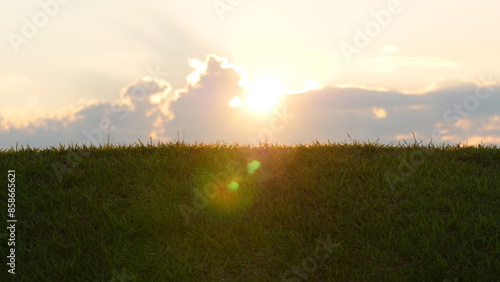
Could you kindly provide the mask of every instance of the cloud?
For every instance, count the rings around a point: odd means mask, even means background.
[[[374,113],[375,118],[380,119],[386,118],[387,117],[387,113],[385,109],[381,108],[373,107],[372,109],[373,115]]]
[[[488,136],[500,136],[500,131],[495,130],[498,125],[498,110],[496,105],[500,104],[500,84],[490,85],[477,85],[470,82],[448,88],[443,88],[422,94],[411,95],[388,91],[380,91],[357,88],[345,88],[333,87],[294,96],[289,96],[287,104],[290,112],[297,114],[296,122],[287,127],[287,132],[283,134],[283,139],[305,142],[314,138],[321,140],[346,140],[347,133],[358,140],[376,139],[380,138],[381,142],[389,143],[405,137],[413,138],[412,131],[418,138],[439,143],[444,142],[450,143],[464,141],[472,137],[476,139],[484,136],[486,140],[495,140]],[[287,134],[293,132],[300,134]]]
[[[193,59],[188,62],[193,70],[186,78],[186,87],[174,91],[168,81],[147,77],[141,78],[123,88],[117,101],[93,101],[81,105],[33,115],[28,115],[24,112],[18,115],[0,116],[0,147],[10,147],[17,143],[36,147],[72,143],[106,144],[109,135],[110,141],[116,143],[132,143],[138,140],[149,140],[150,137],[156,140],[167,141],[184,132],[193,140],[209,142],[220,140],[229,140],[240,135],[242,141],[249,135],[244,131],[252,127],[256,129],[261,127],[263,120],[247,120],[242,112],[229,106],[230,99],[243,94],[239,81],[243,76],[242,69],[229,64],[226,59],[209,54],[204,61]],[[27,116],[31,118],[21,118]]]
[[[466,139],[465,142],[466,144],[470,145],[489,144],[500,144],[500,137],[498,136],[490,136],[492,135],[486,136],[479,135],[475,135]],[[463,140],[451,140],[456,142],[454,143],[460,142],[464,142]]]
[[[27,119],[22,119],[23,114],[5,117],[1,117],[0,122],[1,129],[0,133],[1,147],[10,147],[17,143],[34,147],[56,146],[60,143],[65,144],[92,144],[96,145],[106,143],[109,134],[110,141],[121,143],[132,143],[138,139],[147,140],[151,136],[167,138],[164,134],[165,123],[172,118],[172,114],[168,111],[168,105],[171,100],[172,92],[169,84],[163,81],[143,78],[124,88],[120,94],[118,101],[112,102],[90,102],[77,106],[63,108],[56,111],[41,111]]]
[[[381,50],[382,53],[387,54],[396,54],[400,52],[398,47],[392,44],[387,44],[389,45],[385,45]]]
[[[368,63],[372,71],[379,73],[390,73],[394,72],[397,68],[402,67],[455,67],[460,65],[456,62],[444,59],[439,57],[419,56],[408,56],[396,55],[392,54],[390,55],[384,55],[376,57],[371,59]],[[400,51],[397,49],[392,49],[392,47],[385,46],[383,52],[386,53],[396,53]]]
[[[194,69],[192,73],[187,76],[187,85],[182,89],[176,91],[176,100],[171,106],[171,110],[176,117],[167,124],[167,131],[173,136],[177,136],[177,133],[181,133],[193,141],[214,142],[218,140],[230,140],[239,135],[239,123],[234,123],[238,118],[237,114],[238,110],[230,106],[230,101],[234,98],[243,95],[243,90],[239,84],[240,79],[243,77],[242,71],[235,66],[229,64],[226,59],[221,58],[214,55],[208,55],[204,61],[194,59],[190,60],[190,64]]]
[[[184,135],[186,142],[235,141],[241,143],[254,143],[260,141],[278,142],[288,144],[309,142],[313,140],[326,141],[345,141],[348,134],[358,140],[377,140],[384,143],[398,142],[404,139],[413,139],[413,135],[426,141],[442,142],[479,141],[499,143],[500,131],[500,117],[497,112],[500,101],[500,84],[492,82],[491,78],[481,80],[479,84],[464,81],[444,82],[425,93],[415,94],[405,94],[389,90],[350,85],[318,88],[313,80],[306,81],[303,88],[284,95],[278,108],[270,114],[257,114],[244,107],[231,107],[230,103],[235,97],[244,98],[247,90],[240,85],[245,78],[244,70],[215,55],[209,55],[204,60],[192,59],[188,62],[193,71],[186,76],[186,85],[180,89],[173,89],[167,81],[150,77],[141,78],[124,87],[115,101],[93,101],[53,111],[35,110],[32,106],[30,119],[21,119],[27,112],[16,115],[0,115],[0,147],[10,147],[17,143],[37,147],[53,146],[62,143],[82,143],[105,144],[109,136],[111,143],[130,144],[140,139],[146,141],[151,137],[157,140],[168,141]],[[36,105],[33,99],[31,105]]]
[[[366,62],[368,67],[372,72],[379,73],[391,73],[402,67],[421,67],[432,68],[455,67],[460,66],[457,62],[434,56],[420,56],[400,55],[400,48],[392,44],[387,44],[380,49],[382,55],[371,58]]]
[[[500,115],[494,115],[496,116],[489,117],[487,121],[480,124],[482,124],[482,125],[478,130],[478,132],[487,132],[491,133],[495,132],[499,133],[500,131]]]

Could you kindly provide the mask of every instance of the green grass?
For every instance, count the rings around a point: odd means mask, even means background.
[[[16,277],[18,281],[277,281],[283,278],[316,281],[494,281],[500,277],[500,149],[490,146],[469,147],[457,146],[389,146],[356,143],[350,144],[321,144],[289,146],[265,145],[257,147],[220,144],[205,145],[176,143],[152,145],[56,148],[41,150],[30,148],[3,150],[0,154],[0,183],[7,187],[7,170],[16,169],[16,212],[17,222]],[[12,280],[5,267],[8,248],[4,237],[1,244],[2,270],[0,281]],[[7,193],[5,188],[0,195],[2,206],[2,230],[5,230]]]

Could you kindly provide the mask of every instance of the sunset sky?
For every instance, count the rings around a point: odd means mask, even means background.
[[[303,143],[315,140],[341,142],[350,139],[391,143],[413,140],[413,134],[425,143],[500,143],[500,24],[498,17],[500,2],[492,0],[460,1],[401,0],[345,1],[274,1],[252,0],[114,1],[41,0],[37,1],[1,1],[0,10],[0,40],[0,148],[8,148],[17,144],[44,147],[62,144],[104,144],[108,137],[114,144],[128,144],[138,141],[183,139],[188,142],[234,141],[240,143],[276,142],[286,144]]]

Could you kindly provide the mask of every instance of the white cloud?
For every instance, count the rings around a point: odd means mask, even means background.
[[[372,107],[372,111],[375,118],[378,119],[383,119],[387,117],[387,113],[385,109],[384,108]]]
[[[495,145],[499,145],[500,143],[500,136],[486,135],[475,135],[469,136],[466,138],[462,137],[464,136],[454,135],[447,135],[442,138],[442,140],[447,142],[450,143],[466,145],[470,145],[470,146],[483,144],[484,145],[488,145],[492,144]]]
[[[387,44],[389,45],[385,45],[381,50],[382,53],[387,54],[398,54],[400,51],[398,47],[392,44]]]
[[[496,136],[486,135],[487,136],[481,135],[475,135],[466,139],[466,143],[470,145],[489,144],[500,144],[500,136]]]
[[[400,134],[395,137],[397,139],[395,140],[401,141],[414,142],[415,140],[419,141],[420,140],[425,139],[425,136],[418,134],[411,132],[413,133],[404,134]]]
[[[477,130],[480,132],[500,132],[500,115],[494,115],[496,116],[489,117],[487,121],[487,122],[482,123],[485,124],[480,128]]]
[[[397,68],[402,67],[456,67],[460,65],[456,62],[444,59],[445,58],[426,56],[413,56],[391,55],[384,55],[373,58],[367,62],[373,72],[380,73],[390,73],[394,72]],[[394,49],[389,51],[395,51]]]

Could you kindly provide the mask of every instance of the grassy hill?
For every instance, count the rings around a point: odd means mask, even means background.
[[[30,148],[3,150],[0,154],[0,183],[7,188],[7,170],[15,170],[16,276],[18,281],[333,281],[494,281],[500,278],[500,151],[497,147],[429,146],[389,146],[356,143],[350,144],[321,144],[290,146],[266,145],[257,147],[219,144],[208,145],[175,143],[154,145],[106,146],[98,148],[64,147],[40,150]],[[1,282],[13,280],[6,267],[6,257],[9,253],[8,234],[3,234],[1,246],[2,264]],[[5,187],[0,195],[2,210],[2,230],[6,230],[8,193]]]

